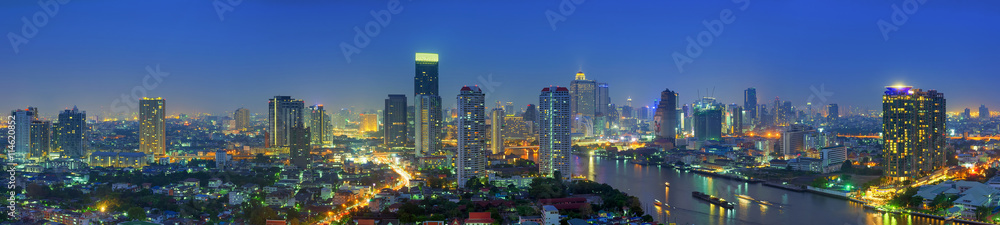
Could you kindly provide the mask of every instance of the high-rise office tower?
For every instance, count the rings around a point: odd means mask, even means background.
[[[234,118],[235,129],[241,131],[247,131],[250,127],[250,114],[248,109],[242,108],[238,108],[234,113],[233,119]]]
[[[990,114],[989,110],[985,105],[981,105],[979,108],[979,118],[990,118]]]
[[[414,121],[415,155],[419,157],[425,154],[432,154],[436,152],[440,146],[440,140],[443,117],[442,118],[441,98],[438,94],[438,70],[439,56],[435,53],[415,53],[415,59],[414,96]]]
[[[52,132],[52,123],[49,121],[36,120],[31,122],[30,127],[30,149],[28,154],[28,158],[38,161],[46,161],[48,154],[51,150],[50,148]]]
[[[414,129],[415,131],[415,155],[419,157],[428,154],[432,154],[438,151],[440,141],[439,137],[441,134],[441,98],[436,95],[418,95],[415,101],[415,119]]]
[[[504,132],[505,112],[501,109],[496,108],[491,111],[491,133],[490,146],[491,154],[504,154]]]
[[[758,109],[757,111],[758,106],[756,90],[755,88],[749,88],[744,91],[744,103],[743,107],[746,111],[745,119],[748,124],[754,125],[758,123]]]
[[[595,115],[607,116],[609,112],[609,106],[611,102],[609,94],[609,87],[607,83],[597,83],[596,100],[595,98],[596,104],[596,111]]]
[[[361,130],[364,132],[374,132],[378,131],[379,124],[378,123],[378,114],[370,113],[360,114],[361,120]]]
[[[971,110],[969,108],[965,108],[961,116],[964,119],[971,119]]]
[[[37,108],[33,107],[29,107],[26,109],[19,109],[12,111],[11,115],[14,116],[14,120],[15,124],[13,126],[15,132],[14,136],[15,140],[14,147],[14,157],[8,156],[8,159],[17,162],[21,162],[26,161],[31,149],[30,134],[31,122],[37,120],[38,114]]]
[[[437,53],[415,53],[416,68],[414,82],[414,95],[439,95],[438,88],[438,62],[439,58]]]
[[[839,106],[836,104],[829,104],[827,107],[827,120],[832,122],[833,121],[837,120],[840,116],[839,111]]]
[[[331,132],[332,128],[328,121],[329,121],[329,117],[323,105],[318,105],[310,106],[308,110],[309,118],[307,127],[310,131],[311,143],[313,145],[323,145],[331,141],[325,139],[328,135],[329,132]]]
[[[166,154],[165,123],[165,100],[161,98],[143,98],[140,102],[140,152],[149,155],[161,156]]]
[[[304,101],[293,99],[289,96],[276,96],[269,100],[268,123],[268,131],[271,137],[270,144],[273,147],[280,147],[289,146],[289,143],[291,135],[290,130],[294,127],[306,127],[303,114],[304,112]]]
[[[922,172],[929,173],[945,166],[946,161],[945,154],[946,134],[946,101],[943,94],[934,90],[925,91],[902,86],[898,87],[888,87],[883,97],[883,138],[884,144],[883,151],[884,175],[897,180],[915,179],[921,177]]]
[[[61,157],[81,159],[87,156],[86,149],[87,145],[85,132],[88,130],[86,122],[86,111],[79,111],[76,106],[71,110],[65,110],[59,114],[58,121],[55,125],[56,146],[55,149],[61,150]]]
[[[576,75],[574,80],[570,82],[571,106],[571,116],[574,116],[573,120],[582,120],[584,117],[589,118],[593,118],[596,112],[596,82],[592,80],[587,80],[583,72],[579,71]],[[577,125],[581,123],[573,122],[573,132],[578,133],[593,133],[585,131],[586,127]]]
[[[301,169],[306,169],[311,162],[311,149],[310,142],[312,141],[310,128],[306,128],[301,125],[296,125],[288,129],[288,140],[290,164],[292,164]]]
[[[571,112],[570,107],[571,97],[567,88],[553,86],[543,88],[539,97],[539,121],[538,125],[539,129],[538,135],[539,149],[539,172],[542,176],[553,177],[556,170],[561,173],[562,178],[569,178],[572,174],[570,162],[571,146],[571,132],[570,128]]]
[[[662,142],[670,145],[666,146],[660,145],[666,148],[670,148],[674,147],[678,124],[677,103],[678,94],[666,88],[661,94],[661,97],[656,109],[655,119],[657,142]]]
[[[407,142],[407,101],[405,95],[391,94],[385,101],[383,113],[383,137],[384,144],[388,147],[404,147]]]
[[[457,99],[458,108],[457,127],[457,151],[458,155],[456,165],[458,185],[464,188],[466,181],[473,177],[481,178],[486,176],[486,152],[485,107],[485,96],[477,86],[470,87],[466,86],[461,89]]]

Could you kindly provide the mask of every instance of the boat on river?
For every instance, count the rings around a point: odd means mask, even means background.
[[[724,199],[713,196],[700,192],[696,191],[692,193],[693,197],[703,200],[727,209],[731,209],[735,208],[735,204],[731,202],[729,202]]]

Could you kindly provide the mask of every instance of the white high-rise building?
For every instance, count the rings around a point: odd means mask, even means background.
[[[458,175],[458,185],[464,188],[466,181],[473,177],[480,178],[486,176],[486,164],[485,145],[486,141],[485,118],[485,96],[479,88],[475,86],[471,87],[466,86],[461,89],[457,99],[458,106],[457,129],[457,144],[458,160],[456,164]]]
[[[571,119],[570,96],[568,88],[552,86],[543,88],[539,97],[539,112],[538,119],[539,135],[538,139],[539,143],[539,173],[544,176],[552,177],[556,171],[560,171],[562,178],[569,178],[572,174],[570,162],[571,152]]]
[[[15,140],[14,149],[14,156],[12,157],[8,156],[8,160],[16,162],[23,162],[27,160],[27,157],[31,147],[30,144],[30,130],[31,122],[37,120],[37,108],[29,107],[26,109],[17,109],[10,114],[14,117],[15,124],[11,127],[15,132],[14,136]]]

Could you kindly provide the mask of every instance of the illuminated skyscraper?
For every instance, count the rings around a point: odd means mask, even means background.
[[[758,105],[756,93],[756,88],[749,88],[744,91],[744,103],[743,107],[746,111],[745,118],[749,125],[750,124],[756,125],[758,120]]]
[[[361,120],[361,131],[364,132],[374,132],[378,131],[379,126],[378,121],[378,115],[376,114],[370,113],[360,114]]]
[[[723,117],[723,105],[716,103],[715,99],[710,97],[705,97],[694,106],[693,124],[695,137],[702,141],[712,140],[717,141],[721,140]]]
[[[437,152],[440,144],[441,128],[441,98],[436,95],[418,95],[415,101],[414,106],[415,110],[414,115],[415,125],[414,123],[415,137],[415,155],[419,157],[428,154],[432,154]]]
[[[473,177],[482,178],[486,176],[486,139],[485,120],[486,116],[485,109],[485,96],[479,88],[475,86],[472,87],[466,86],[461,89],[457,99],[458,108],[457,127],[457,151],[458,155],[456,165],[458,185],[464,188],[466,181]]]
[[[388,147],[402,147],[406,145],[407,141],[407,101],[405,95],[389,95],[385,102],[383,113],[383,128],[384,144]]]
[[[65,110],[58,115],[58,122],[53,125],[55,126],[54,133],[56,146],[52,149],[57,149],[61,150],[61,157],[81,159],[86,157],[87,153],[86,131],[88,130],[86,122],[86,111],[79,111],[76,106],[71,110]]]
[[[730,105],[729,106],[727,114],[728,115],[727,119],[728,133],[732,135],[741,135],[743,131],[744,117],[744,111],[743,107],[739,106],[735,103]]]
[[[979,118],[990,118],[990,114],[989,110],[985,105],[981,105],[981,107],[979,107]]]
[[[571,106],[571,115],[574,120],[584,120],[588,118],[592,119],[596,112],[596,82],[592,80],[587,80],[583,72],[579,71],[576,75],[574,80],[570,82]],[[586,127],[577,125],[581,124],[574,121],[573,124],[573,132],[579,133],[592,134],[592,132],[585,131]]]
[[[250,114],[248,109],[243,108],[239,108],[234,112],[234,116],[233,117],[235,121],[235,129],[241,131],[247,131],[250,127]]]
[[[606,83],[597,83],[596,100],[595,98],[596,106],[596,111],[595,115],[608,116],[611,102],[609,94],[609,85]]]
[[[945,146],[946,142],[946,101],[943,94],[934,90],[924,91],[910,87],[901,87],[888,87],[883,98],[883,135],[884,145],[883,149],[884,175],[897,180],[915,179],[921,177],[921,173],[929,173],[945,166],[946,160]]]
[[[443,121],[441,103],[441,98],[438,94],[438,70],[439,56],[435,53],[417,53],[415,54],[414,101],[414,121],[415,155],[419,157],[425,154],[432,154],[439,151],[442,122]]]
[[[301,169],[306,169],[311,162],[311,148],[310,144],[311,140],[310,134],[311,136],[310,128],[305,128],[301,125],[295,125],[297,126],[290,127],[288,131],[289,153],[290,163]]]
[[[323,105],[315,105],[308,108],[309,119],[307,128],[310,130],[311,144],[320,146],[330,142],[331,141],[326,139],[329,135],[328,133],[332,131],[332,127],[330,124],[330,119]]]
[[[140,152],[148,155],[161,156],[166,154],[165,139],[165,100],[161,98],[143,98],[140,102]]]
[[[491,130],[490,149],[492,154],[504,154],[504,134],[505,114],[503,109],[496,108],[491,111]]]
[[[439,95],[438,88],[438,68],[439,56],[435,53],[415,53],[416,71],[414,79],[414,95]]]
[[[271,137],[270,146],[275,147],[280,147],[289,146],[290,136],[291,138],[290,130],[294,127],[306,127],[303,114],[304,112],[304,101],[293,99],[289,96],[276,96],[269,100],[268,123],[268,131]]]
[[[543,88],[539,97],[539,121],[538,125],[539,129],[538,139],[539,145],[539,172],[542,176],[553,177],[556,171],[560,171],[562,178],[569,178],[572,174],[570,162],[571,152],[571,135],[570,124],[571,112],[570,108],[571,97],[567,88],[553,86]]]
[[[49,121],[36,120],[31,122],[30,127],[30,150],[28,156],[29,159],[36,160],[36,162],[47,161],[48,154],[51,150],[50,148],[52,132],[52,123]]]
[[[677,136],[678,117],[677,110],[677,102],[678,94],[668,89],[661,92],[661,98],[657,106],[654,118],[655,119],[657,142],[664,143],[668,143],[670,146],[663,146],[666,148],[672,148],[675,144],[675,140]]]

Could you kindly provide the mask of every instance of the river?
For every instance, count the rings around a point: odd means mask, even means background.
[[[639,198],[643,202],[646,212],[661,222],[704,225],[713,224],[820,224],[842,225],[875,224],[899,225],[906,224],[954,224],[946,221],[915,216],[880,213],[876,211],[864,209],[862,205],[850,201],[804,192],[794,192],[757,184],[753,184],[720,178],[715,178],[658,166],[646,166],[628,163],[624,160],[618,160],[574,155],[574,174],[586,176],[590,180],[606,184]],[[734,209],[728,210],[691,197],[694,190],[717,196],[738,204]],[[781,205],[781,207],[762,205],[748,200],[737,198],[737,194],[747,195],[758,200],[764,200]],[[659,200],[672,207],[660,207],[653,205],[654,199]],[[670,182],[669,188],[663,182]]]

